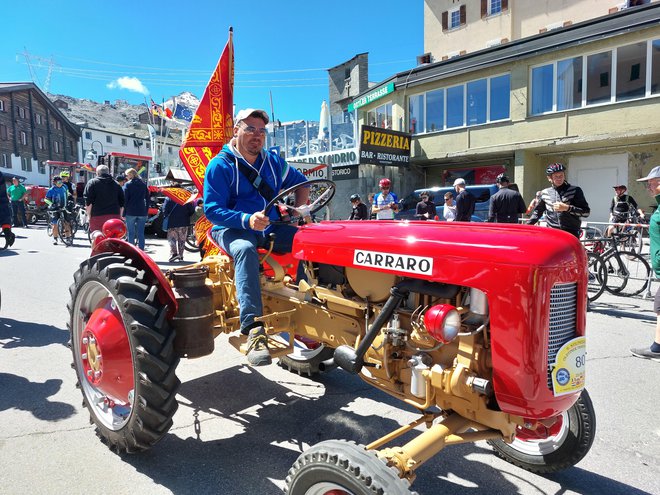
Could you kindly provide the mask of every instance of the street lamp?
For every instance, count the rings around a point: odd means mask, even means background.
[[[101,156],[104,156],[104,152],[103,145],[100,141],[96,140],[95,140],[90,143],[91,149],[87,153],[85,157],[85,160],[90,161],[96,160],[99,155],[98,154],[94,149],[94,144],[97,143],[100,145],[101,149]]]

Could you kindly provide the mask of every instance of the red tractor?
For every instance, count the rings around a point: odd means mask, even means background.
[[[586,256],[578,240],[561,231],[520,225],[378,221],[326,221],[302,225],[295,236],[292,254],[263,253],[262,292],[264,315],[260,319],[269,333],[271,353],[292,371],[311,374],[339,367],[419,411],[419,419],[364,446],[341,440],[325,440],[302,453],[286,477],[286,493],[408,493],[417,469],[446,446],[487,439],[499,456],[534,473],[550,473],[573,466],[588,453],[595,435],[595,413],[585,386],[585,329],[587,298]],[[96,244],[91,258],[81,264],[71,289],[70,324],[73,361],[85,402],[100,437],[114,450],[133,452],[147,450],[169,431],[177,406],[178,379],[175,372],[181,358],[212,354],[216,335],[237,332],[239,324],[232,259],[216,247],[208,246],[203,261],[163,274],[148,256],[127,243],[110,237]],[[268,205],[287,212],[282,222],[296,223],[320,210],[334,195],[334,182],[313,180],[281,193]],[[295,209],[285,200],[298,187],[311,187],[311,205]],[[423,424],[427,427],[409,442],[396,444],[400,436]],[[306,280],[295,281],[296,263],[304,263]],[[246,339],[238,336],[228,339],[240,351]]]

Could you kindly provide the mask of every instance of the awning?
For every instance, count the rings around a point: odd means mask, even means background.
[[[193,183],[192,179],[189,174],[185,169],[170,168],[165,178],[170,181],[183,182],[188,182]]]
[[[17,178],[21,183],[25,181],[26,177],[11,173],[3,170],[2,173],[4,177],[5,181],[10,181],[14,179],[12,178]]]

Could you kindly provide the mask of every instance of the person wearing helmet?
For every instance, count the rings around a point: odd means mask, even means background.
[[[609,221],[612,223],[624,223],[629,222],[638,223],[640,219],[644,219],[644,211],[638,205],[634,198],[628,194],[626,185],[621,184],[613,186],[615,193],[610,206],[610,216]],[[618,228],[614,225],[609,225],[604,236],[610,237]]]
[[[492,196],[489,208],[488,222],[507,223],[518,224],[519,215],[525,213],[526,209],[524,200],[519,192],[509,188],[510,180],[503,172],[497,176],[496,181],[499,188],[498,192]]]
[[[538,222],[541,217],[545,212],[548,227],[563,230],[579,238],[582,218],[589,217],[590,209],[581,187],[571,185],[566,181],[565,174],[566,169],[562,163],[552,163],[546,169],[546,174],[551,186],[542,191],[542,198],[534,209],[527,224],[532,225]]]
[[[427,220],[434,220],[437,216],[435,203],[432,200],[429,191],[423,191],[420,195],[421,201],[417,203],[416,208],[416,212],[415,217],[420,220],[426,221]]]
[[[350,200],[352,207],[352,211],[349,220],[369,220],[369,215],[367,207],[361,200],[360,196],[358,194],[354,194],[350,196]]]
[[[67,190],[70,198],[73,198],[74,202],[77,198],[77,192],[70,181],[70,173],[68,170],[64,170],[59,174],[63,181],[63,185]]]
[[[63,182],[61,176],[55,176],[52,181],[54,185],[47,191],[44,202],[48,205],[50,212],[50,222],[52,226],[52,230],[53,244],[57,245],[57,240],[59,236],[58,224],[58,220],[60,216],[60,209],[66,207],[68,196],[68,190],[63,186]]]
[[[398,211],[398,199],[395,193],[391,192],[391,180],[384,178],[379,181],[379,185],[381,192],[375,195],[373,200],[372,213],[376,213],[376,219],[381,220],[394,220],[394,213]]]

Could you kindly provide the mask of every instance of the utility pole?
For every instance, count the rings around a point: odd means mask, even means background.
[[[32,81],[39,86],[41,86],[40,82],[32,62],[33,59],[41,63],[48,63],[48,70],[45,82],[43,87],[44,93],[49,91],[53,68],[60,65],[56,64],[52,56],[50,59],[30,54],[26,47],[24,47],[24,52],[18,54],[24,56],[29,70]],[[41,64],[35,66],[41,68]]]

